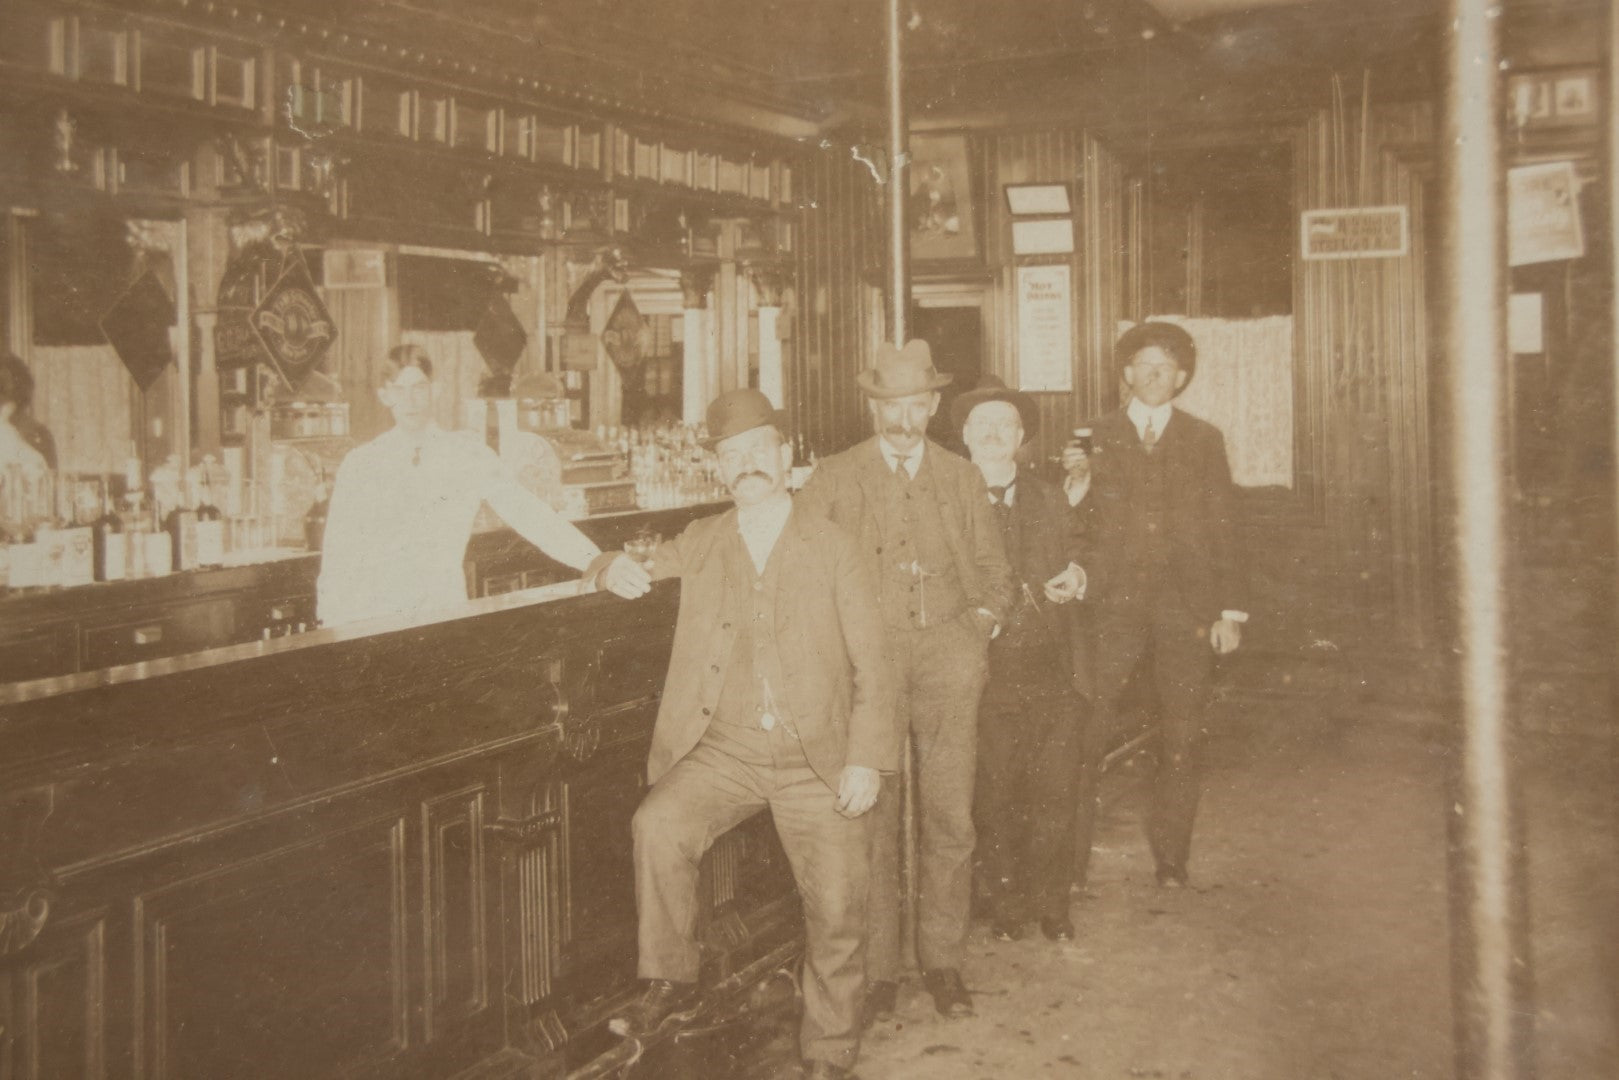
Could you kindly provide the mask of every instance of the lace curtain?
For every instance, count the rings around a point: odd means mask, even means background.
[[[1255,319],[1188,318],[1177,316],[1154,316],[1156,320],[1176,323],[1189,331],[1197,346],[1197,375],[1175,402],[1176,406],[1219,427],[1224,434],[1234,482],[1243,487],[1294,487],[1293,432],[1293,317],[1277,316]]]
[[[51,432],[57,449],[59,470],[71,473],[108,473],[121,471],[125,457],[134,452],[131,424],[132,399],[138,395],[135,384],[109,344],[77,346],[34,346],[30,366],[35,382],[33,413]]]

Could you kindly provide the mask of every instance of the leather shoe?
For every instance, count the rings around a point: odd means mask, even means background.
[[[1051,917],[1044,917],[1040,919],[1040,927],[1043,934],[1046,938],[1054,942],[1063,942],[1072,941],[1075,936],[1075,929],[1071,921],[1066,915]]]
[[[937,1011],[948,1020],[975,1016],[971,997],[963,983],[958,970],[953,968],[930,970],[924,973],[924,986],[933,997]]]
[[[868,1027],[877,1020],[891,1018],[897,1010],[897,982],[880,980],[869,983],[862,1011],[862,1027]]]
[[[839,1066],[824,1060],[815,1059],[805,1061],[802,1073],[803,1080],[859,1080],[855,1073],[850,1069]]]
[[[1185,888],[1188,884],[1187,872],[1184,867],[1167,864],[1157,866],[1156,875],[1157,885],[1161,888]]]
[[[1019,940],[1023,935],[1023,929],[1021,923],[1014,919],[999,917],[992,920],[990,929],[991,935],[996,941],[1009,942]]]
[[[628,1038],[644,1038],[653,1035],[678,1022],[690,1019],[696,1013],[700,995],[696,984],[653,979],[649,980],[642,995],[609,1020],[608,1027],[612,1033]]]

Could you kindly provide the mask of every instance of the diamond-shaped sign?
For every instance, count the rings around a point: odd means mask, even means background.
[[[627,290],[621,296],[601,334],[603,346],[617,367],[623,372],[639,367],[645,356],[643,336],[647,324]]]
[[[491,298],[475,330],[473,340],[475,345],[492,372],[497,375],[509,375],[525,347],[528,335],[504,298],[498,295]]]
[[[148,269],[131,284],[102,317],[101,330],[143,393],[173,360],[174,355],[169,334],[177,316],[174,302],[154,270]]]
[[[336,329],[331,316],[316,292],[306,265],[299,259],[291,263],[249,317],[250,325],[288,386],[296,391],[324,357],[336,338]]]

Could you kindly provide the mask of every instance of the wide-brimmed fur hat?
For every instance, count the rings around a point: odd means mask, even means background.
[[[938,372],[932,362],[930,346],[924,339],[913,339],[900,348],[886,342],[879,345],[872,366],[856,375],[858,387],[870,398],[885,399],[938,390],[951,382],[953,376]]]

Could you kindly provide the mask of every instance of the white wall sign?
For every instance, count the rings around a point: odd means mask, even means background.
[[[1071,268],[1066,265],[1018,267],[1017,272],[1018,336],[1018,387],[1024,391],[1047,392],[1071,392],[1073,385],[1072,295]]]
[[[1398,257],[1409,253],[1409,233],[1407,209],[1403,206],[1369,207],[1313,210],[1303,212],[1300,232],[1302,257],[1306,260],[1323,260]]]
[[[1011,223],[1013,254],[1018,255],[1068,254],[1075,250],[1073,222],[1068,218],[1053,218],[1051,219],[1016,220]]]
[[[1583,227],[1578,200],[1580,186],[1572,161],[1559,161],[1508,169],[1508,231],[1509,265],[1516,266],[1579,258],[1585,253]]]

